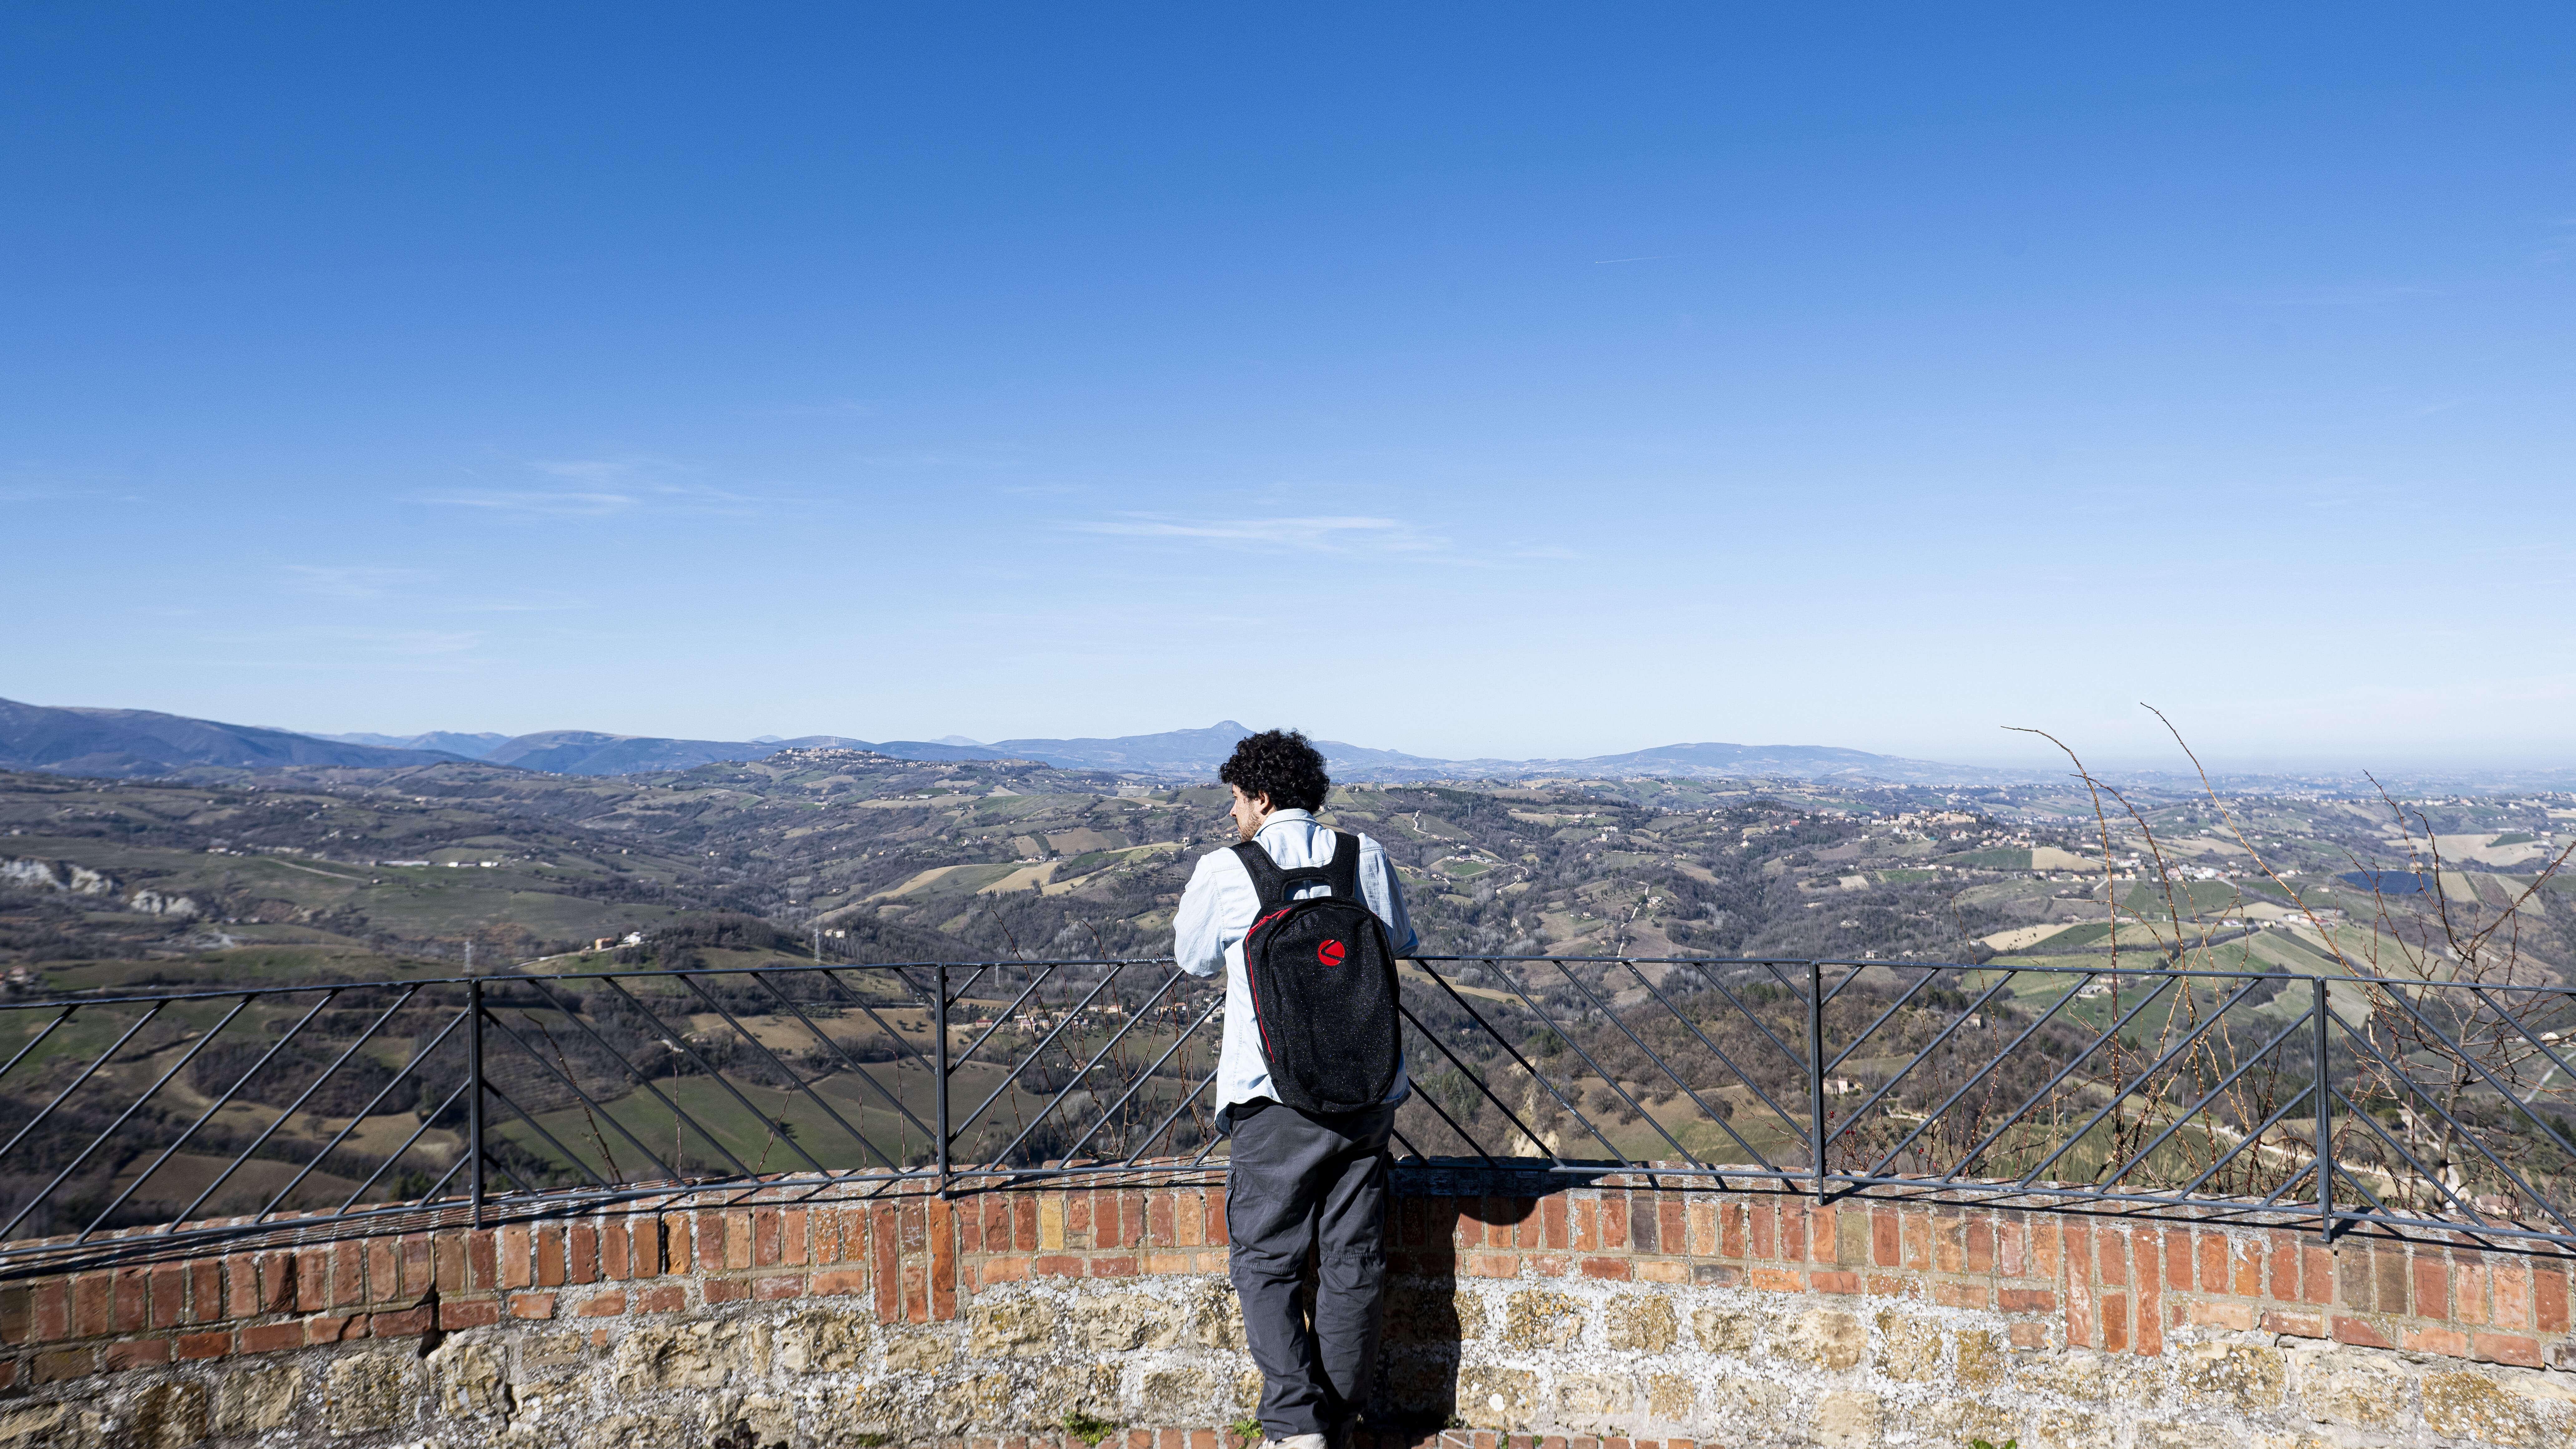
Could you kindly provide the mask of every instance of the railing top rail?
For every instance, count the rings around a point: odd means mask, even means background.
[[[0,1012],[85,1006],[237,999],[249,995],[286,995],[432,987],[614,979],[699,978],[851,971],[896,971],[937,968],[960,969],[1102,967],[1174,964],[1171,956],[854,963],[786,960],[757,966],[665,968],[641,966],[623,969],[556,972],[506,972],[475,975],[400,977],[374,980],[255,984],[164,992],[127,991],[109,995],[65,991],[0,1002]],[[2227,980],[2307,980],[2370,986],[2576,996],[2576,984],[2492,982],[2387,975],[2269,972],[2149,964],[2112,970],[2106,966],[2064,966],[2002,961],[1979,963],[1907,959],[1774,957],[1422,954],[1404,959],[1422,963],[1485,963],[1798,966],[1929,971],[2006,971],[2021,974]]]

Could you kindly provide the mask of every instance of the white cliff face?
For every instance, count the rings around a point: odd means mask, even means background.
[[[27,858],[0,858],[0,881],[25,888],[96,897],[116,895],[120,883],[110,875],[72,862]],[[202,909],[192,898],[139,888],[122,902],[129,909],[140,914],[186,919],[202,914]]]

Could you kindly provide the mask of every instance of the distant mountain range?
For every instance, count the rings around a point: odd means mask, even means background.
[[[1023,759],[1068,768],[1167,778],[1208,779],[1250,729],[1231,719],[1202,729],[1110,738],[1020,738],[981,743],[954,736],[937,741],[871,741],[825,735],[740,741],[690,740],[562,729],[516,736],[444,731],[404,736],[373,734],[312,735],[135,710],[43,707],[0,700],[0,767],[111,777],[165,774],[197,767],[266,768],[290,765],[386,768],[468,760],[558,774],[607,775],[686,769],[720,761],[755,760],[792,748],[849,748],[917,760]],[[1713,778],[1849,778],[1911,783],[1987,783],[2028,777],[1831,747],[1688,743],[1579,759],[1451,761],[1319,739],[1331,771],[1339,778],[1390,781],[1640,775]]]

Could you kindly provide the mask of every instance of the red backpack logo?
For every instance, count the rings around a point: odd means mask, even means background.
[[[1328,967],[1336,967],[1342,964],[1345,958],[1345,947],[1339,940],[1327,939],[1320,943],[1317,949],[1317,957],[1320,963]]]

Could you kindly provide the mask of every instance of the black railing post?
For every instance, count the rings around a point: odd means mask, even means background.
[[[483,1152],[484,1092],[483,1079],[483,1013],[481,980],[468,981],[469,1011],[467,1055],[469,1076],[468,1105],[469,1192],[472,1224],[478,1229],[484,1225],[485,1175]]]
[[[951,1162],[950,1088],[948,1000],[948,968],[943,964],[935,967],[935,995],[933,1015],[935,1079],[934,1090],[938,1190],[943,1199],[949,1195]]]
[[[1809,983],[1807,1033],[1811,1120],[1811,1147],[1815,1197],[1820,1204],[1826,1197],[1826,1134],[1827,1128],[1823,1058],[1822,987],[1822,964],[1812,959],[1809,964]]]
[[[2335,1223],[2331,1201],[2335,1165],[2331,1139],[2332,1124],[2329,1061],[2330,994],[2328,981],[2322,977],[2313,977],[2313,1015],[2315,1123],[2315,1169],[2317,1173],[2317,1203],[2320,1216],[2319,1241],[2331,1244],[2334,1238]]]

